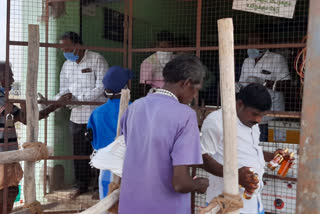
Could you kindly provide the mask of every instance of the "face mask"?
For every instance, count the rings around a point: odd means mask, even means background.
[[[104,92],[106,96],[116,96],[121,94],[121,92],[117,93],[110,93],[106,91]]]
[[[171,60],[173,54],[172,52],[158,51],[156,53],[161,65],[164,66]]]
[[[261,51],[258,49],[249,49],[248,48],[247,53],[250,59],[251,58],[256,59],[261,57],[263,55],[263,51]]]
[[[73,52],[64,52],[64,57],[68,60],[73,61],[71,62],[76,62],[79,58],[79,56],[74,54]]]

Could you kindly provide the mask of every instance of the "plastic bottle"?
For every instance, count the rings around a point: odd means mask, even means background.
[[[267,167],[272,170],[273,170],[278,166],[281,164],[284,159],[284,157],[279,153],[276,155],[275,155],[273,159],[268,163]],[[287,147],[284,151],[286,154],[288,151]]]
[[[248,200],[249,200],[253,197],[251,196],[255,193],[251,193],[246,190],[245,190],[243,194],[243,197]],[[254,180],[259,181],[259,177],[258,173],[254,173],[253,178]]]
[[[290,154],[290,158],[286,158],[282,163],[280,168],[278,172],[278,176],[285,177],[289,169],[293,163],[292,157],[293,159],[294,154],[292,151]]]

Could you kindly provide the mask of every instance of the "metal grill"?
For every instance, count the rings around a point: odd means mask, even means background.
[[[109,66],[118,65],[131,68],[135,75],[130,84],[132,101],[146,95],[151,87],[160,87],[163,83],[161,72],[165,63],[177,54],[186,53],[198,55],[207,68],[207,72],[203,87],[193,105],[198,114],[199,126],[210,112],[219,108],[220,102],[218,40],[217,22],[219,18],[232,17],[234,24],[236,81],[244,80],[243,83],[256,82],[264,83],[264,79],[252,78],[250,69],[243,64],[248,57],[247,49],[267,49],[283,59],[284,64],[274,64],[271,71],[282,73],[287,67],[287,74],[276,80],[287,80],[291,82],[281,89],[284,99],[282,108],[275,109],[268,115],[274,118],[268,122],[268,135],[267,142],[262,142],[263,149],[269,151],[286,147],[297,153],[299,141],[300,117],[302,95],[301,90],[302,86],[300,78],[294,67],[298,53],[304,48],[307,31],[309,0],[297,0],[292,18],[278,17],[231,9],[235,0],[163,0],[159,1],[137,0],[7,0],[7,62],[11,63],[15,81],[10,92],[7,87],[6,94],[10,94],[8,102],[19,106],[25,102],[26,85],[28,24],[40,24],[40,49],[38,90],[44,97],[38,107],[43,108],[47,105],[57,103],[53,98],[59,91],[61,70],[65,60],[60,48],[68,48],[60,43],[60,36],[67,31],[75,31],[85,44],[77,48],[81,50],[88,50],[99,53],[107,62]],[[47,144],[51,152],[49,159],[36,163],[36,176],[37,200],[44,204],[60,203],[45,210],[51,213],[75,213],[85,209],[96,203],[91,197],[96,189],[97,176],[94,170],[90,177],[87,171],[80,171],[81,176],[91,178],[89,192],[72,200],[68,197],[73,193],[74,175],[74,160],[88,160],[90,152],[74,154],[69,126],[71,106],[96,106],[105,102],[89,99],[85,101],[74,100],[61,103],[65,106],[40,122],[39,140]],[[262,194],[266,212],[274,213],[295,213],[295,194],[297,178],[297,164],[290,172],[286,179],[280,180],[274,172],[266,171],[265,180],[267,184]],[[205,205],[205,195],[193,194],[193,212]],[[25,141],[25,126],[20,123],[16,123],[19,146]],[[22,180],[20,184],[20,198],[15,203],[16,210],[24,204]],[[248,37],[257,35],[261,38],[258,42],[249,42]],[[197,169],[196,175],[208,176],[204,171]],[[241,78],[245,69],[249,70],[246,78]],[[87,120],[87,115],[79,115],[80,119]],[[246,1],[242,1],[240,7],[246,8]],[[82,84],[80,75],[74,79]],[[289,11],[284,11],[282,15],[289,15]],[[5,190],[3,198],[8,198]],[[150,65],[154,71],[150,72]],[[79,165],[86,165],[85,161]]]

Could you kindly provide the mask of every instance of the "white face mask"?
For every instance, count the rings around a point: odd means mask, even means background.
[[[121,92],[115,94],[113,93],[109,93],[105,91],[104,92],[106,96],[114,96],[122,94],[121,93]]]
[[[158,51],[156,52],[157,56],[158,60],[159,58],[160,64],[164,67],[172,58],[173,54],[172,52]]]

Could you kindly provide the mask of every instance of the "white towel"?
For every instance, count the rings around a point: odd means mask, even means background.
[[[113,173],[120,177],[122,177],[122,172],[124,159],[125,157],[126,147],[125,140],[123,135],[121,135],[113,142],[107,146],[101,149],[94,151],[92,155],[91,156],[91,160],[90,165],[95,168],[105,170],[109,170]]]

